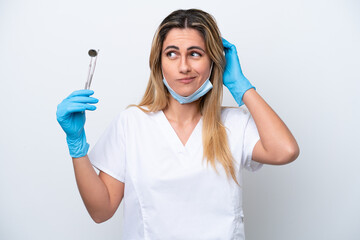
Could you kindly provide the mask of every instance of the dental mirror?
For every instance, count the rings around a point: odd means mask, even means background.
[[[88,52],[88,55],[91,57],[89,67],[88,75],[87,80],[85,84],[85,89],[90,89],[91,84],[95,69],[96,65],[96,62],[99,50],[90,49]]]

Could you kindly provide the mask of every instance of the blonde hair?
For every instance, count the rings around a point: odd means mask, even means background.
[[[162,80],[161,62],[162,46],[168,32],[174,28],[191,28],[199,31],[203,37],[206,45],[207,53],[214,64],[210,80],[214,88],[201,98],[199,103],[201,113],[203,117],[202,144],[203,142],[203,161],[206,157],[208,163],[210,163],[217,173],[216,164],[216,160],[223,165],[228,178],[231,175],[234,181],[239,185],[236,176],[234,168],[233,158],[229,147],[226,130],[221,121],[221,106],[223,90],[223,84],[222,77],[226,62],[223,52],[223,46],[220,33],[215,20],[211,15],[201,10],[196,9],[178,10],[173,12],[162,21],[154,36],[152,44],[149,62],[151,72],[148,84],[144,95],[141,101],[138,105],[129,105],[136,106],[145,112],[154,112],[163,110],[169,105],[169,92],[165,87]],[[146,107],[147,109],[141,108]]]

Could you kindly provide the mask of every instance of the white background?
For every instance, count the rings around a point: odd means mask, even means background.
[[[260,172],[244,174],[244,203],[246,236],[248,240],[360,239],[360,169],[359,142],[360,18],[360,2],[355,0],[308,0],[196,1],[112,1],[108,0],[96,1],[0,0],[0,167],[0,239],[121,239],[122,205],[111,220],[100,225],[93,223],[83,204],[77,189],[64,134],[56,120],[56,106],[72,91],[83,88],[87,74],[89,59],[87,52],[90,48],[101,49],[92,87],[100,101],[96,111],[87,113],[86,131],[89,143],[93,145],[115,115],[130,104],[139,102],[144,92],[149,76],[148,58],[153,35],[160,22],[172,11],[181,8],[201,8],[214,16],[224,37],[236,45],[244,74],[291,129],[301,148],[301,154],[295,162],[282,166],[265,166]],[[235,105],[235,101],[225,89],[223,105]]]

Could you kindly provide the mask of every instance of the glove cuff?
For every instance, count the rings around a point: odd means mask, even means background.
[[[250,84],[249,84],[250,86],[244,91],[238,94],[239,95],[235,97],[234,95],[234,97],[239,106],[239,107],[243,105],[244,103],[242,100],[245,93],[247,91],[253,88],[255,91],[256,89],[256,88]]]
[[[243,105],[244,103],[242,100],[246,91],[252,88],[256,90],[256,88],[244,77],[243,79],[236,82],[228,83],[226,86],[229,90],[231,94],[232,95],[239,106],[239,107]]]
[[[80,137],[76,139],[72,139],[67,136],[66,138],[69,150],[71,157],[76,158],[82,157],[88,154],[89,145],[86,140],[85,130],[84,132],[83,130]]]

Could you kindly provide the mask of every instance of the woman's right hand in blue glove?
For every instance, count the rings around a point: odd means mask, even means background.
[[[95,92],[92,90],[77,90],[72,93],[60,103],[57,107],[57,113],[56,111],[57,120],[62,128],[66,134],[66,138],[69,149],[70,155],[75,158],[82,157],[86,155],[88,151],[89,145],[86,141],[86,137],[84,128],[85,122],[85,110],[95,110],[96,108],[93,104],[97,103],[98,99],[90,97]]]

